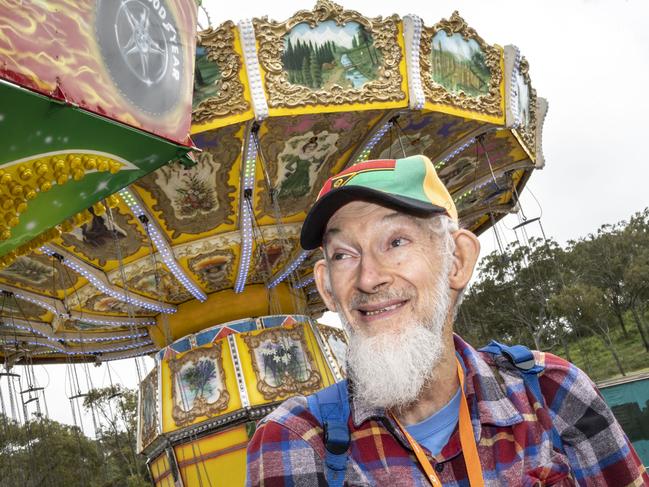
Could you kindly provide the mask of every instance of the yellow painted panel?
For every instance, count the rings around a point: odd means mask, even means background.
[[[160,456],[151,463],[151,470],[156,487],[173,487],[173,478],[170,470],[168,461],[165,453],[163,452]],[[159,479],[156,482],[155,479]]]
[[[165,432],[171,431],[177,429],[174,421],[172,417],[173,402],[172,399],[172,387],[171,372],[168,364],[166,360],[162,360],[160,365],[161,381],[161,395],[160,393],[162,412],[162,431]]]
[[[190,132],[192,135],[220,128],[226,126],[254,119],[254,114],[252,109],[241,114],[231,115],[226,118],[222,118],[209,122],[201,124],[193,124]],[[247,82],[243,84],[247,86]]]
[[[500,50],[500,64],[502,76],[500,86],[501,102],[500,107],[501,105],[502,120],[501,124],[503,125],[506,123],[505,116],[506,118],[505,101],[505,80],[504,82],[505,70],[504,49],[498,45],[493,45]]]
[[[233,361],[227,338],[217,340],[221,347],[222,353],[222,360],[225,379],[225,386],[229,396],[228,404],[227,408],[218,414],[211,417],[205,416],[201,416],[196,418],[192,421],[183,425],[183,427],[187,427],[231,412],[240,409],[242,405],[235,374]],[[163,416],[163,432],[169,432],[181,428],[176,425],[172,415],[173,402],[169,396],[168,410],[168,423]],[[173,383],[170,370],[166,360],[161,361],[167,366],[169,390],[171,390]],[[197,347],[202,349],[214,346],[214,344]],[[180,358],[188,352],[176,355],[176,358]]]
[[[269,290],[262,284],[247,285],[243,293],[235,293],[232,289],[216,292],[209,295],[207,301],[201,303],[195,299],[179,305],[176,313],[172,314],[167,317],[173,340],[177,339],[215,325],[249,317],[264,316],[270,313],[269,305],[270,301]],[[279,305],[278,314],[289,314],[296,313],[295,304],[295,298],[291,292],[291,288],[285,283],[281,283],[273,289]],[[163,333],[158,332],[150,334],[159,347],[165,346]],[[163,330],[162,319],[158,314],[157,321],[159,331]]]
[[[400,47],[401,53],[401,59],[399,69],[401,75],[402,81],[401,88],[404,93],[406,93],[406,101],[405,99],[406,106],[409,106],[409,98],[407,70],[406,56],[405,43],[405,39],[403,33],[403,21],[398,22],[398,43]]]
[[[509,139],[508,141],[512,149],[508,152],[507,157],[513,162],[524,160],[530,158],[527,152],[524,144],[520,143],[515,131],[503,130],[505,131],[499,131],[495,133],[495,139]]]
[[[449,105],[437,104],[426,101],[424,104],[424,110],[428,111],[444,113],[469,119],[487,122],[499,125],[504,125],[504,117],[499,117],[483,114],[478,112],[461,109]]]
[[[534,162],[536,162],[536,154],[532,154],[531,150],[527,146],[522,139],[520,135],[517,130],[512,130],[512,132],[511,132],[528,157]]]
[[[208,480],[214,485],[214,481],[218,481],[218,485],[231,487],[243,486],[245,481],[246,449],[248,439],[245,426],[241,425],[187,444],[176,446],[175,451],[182,477],[186,487],[198,487],[202,485],[209,485]]]
[[[359,104],[361,103],[338,105],[325,105],[309,106],[293,108],[269,108],[269,116],[290,116],[312,114],[331,113],[357,111],[376,110],[386,110],[400,108],[404,108],[408,106],[407,95],[404,99],[396,102],[378,102]]]

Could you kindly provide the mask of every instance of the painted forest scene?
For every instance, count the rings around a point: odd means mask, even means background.
[[[221,72],[216,62],[209,59],[207,49],[203,46],[197,46],[196,51],[194,79],[194,85],[192,107],[195,108],[204,100],[213,96],[217,96],[221,88]]]
[[[349,22],[344,25],[339,25],[330,20],[318,24],[314,29],[305,23],[298,24],[287,33],[284,39],[284,51],[282,57],[282,65],[290,83],[305,86],[312,89],[329,89],[333,84],[349,89],[359,89],[368,82],[378,79],[383,59],[380,51],[376,49],[372,35],[356,22]]]
[[[431,68],[431,76],[433,81],[443,86],[449,92],[463,92],[471,97],[475,97],[489,93],[489,84],[491,76],[490,70],[486,63],[484,53],[475,39],[466,39],[459,33],[455,33],[450,36],[441,29],[432,39],[432,44],[430,64]]]

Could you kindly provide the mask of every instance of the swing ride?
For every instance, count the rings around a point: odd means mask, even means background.
[[[9,409],[2,400],[2,412],[27,421],[29,406],[46,408],[43,390],[34,379],[19,385],[15,367],[52,363],[69,363],[72,411],[85,394],[73,365],[152,355],[156,365],[140,384],[138,451],[146,455],[154,485],[209,485],[214,478],[224,485],[242,485],[245,472],[245,447],[257,420],[290,395],[312,393],[344,377],[345,334],[315,321],[325,308],[315,289],[311,269],[320,252],[299,249],[300,225],[324,180],[357,161],[426,154],[455,199],[462,225],[479,235],[517,207],[518,196],[533,171],[544,166],[541,137],[547,104],[531,86],[528,63],[515,46],[490,45],[456,13],[429,27],[416,15],[369,18],[325,0],[281,22],[262,17],[201,30],[194,46],[195,6],[191,0],[121,2],[76,2],[77,12],[55,0],[0,11],[0,131],[2,139],[0,178],[0,358],[5,366],[0,377],[11,389]],[[43,42],[57,32],[56,42]]]

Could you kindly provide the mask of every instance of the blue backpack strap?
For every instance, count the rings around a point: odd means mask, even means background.
[[[310,411],[323,427],[325,446],[325,473],[329,486],[342,487],[344,480],[350,442],[350,434],[348,424],[350,412],[346,380],[334,384],[318,392],[307,397],[308,406]]]
[[[539,379],[538,375],[545,369],[545,365],[536,364],[534,356],[531,350],[527,347],[523,345],[518,345],[508,346],[494,340],[492,340],[488,345],[479,349],[479,351],[486,352],[496,355],[504,355],[521,373],[522,378],[527,387],[531,390],[535,398],[543,408],[546,408],[546,402],[541,390]],[[563,452],[563,443],[553,424],[551,431],[552,441],[554,447]]]

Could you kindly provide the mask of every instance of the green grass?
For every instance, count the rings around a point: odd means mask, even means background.
[[[619,370],[615,363],[613,356],[598,336],[587,336],[569,343],[570,357],[572,362],[586,372],[595,382],[621,377]],[[617,350],[618,355],[627,376],[642,371],[649,370],[649,353],[646,352],[637,328],[634,323],[629,320],[626,324],[628,334],[626,338],[617,324],[612,333],[613,342]],[[562,348],[556,346],[551,352],[566,358]]]

